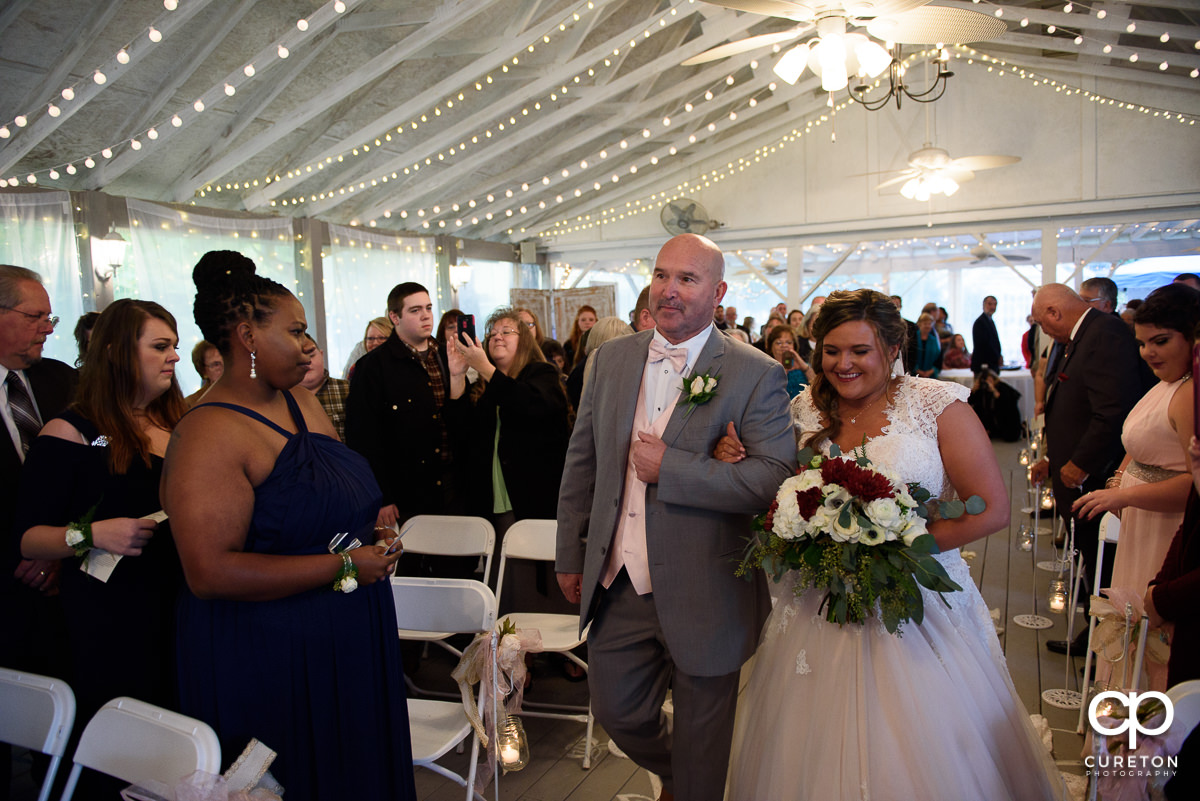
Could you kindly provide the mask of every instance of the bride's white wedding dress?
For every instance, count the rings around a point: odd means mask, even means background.
[[[1012,683],[987,609],[957,548],[936,557],[963,591],[947,595],[951,608],[924,589],[924,622],[904,624],[901,638],[888,633],[876,616],[861,625],[837,626],[817,611],[824,593],[811,589],[797,599],[787,578],[776,588],[779,599],[763,631],[750,682],[739,701],[730,774],[729,801],[988,801],[1061,798],[1059,775],[1042,747]],[[949,382],[907,377],[901,380],[882,435],[867,442],[867,458],[896,472],[907,482],[918,482],[935,496],[952,496],[937,442],[937,418],[950,402],[966,399],[966,388]],[[798,435],[820,429],[819,417],[808,393],[801,393],[791,404]]]

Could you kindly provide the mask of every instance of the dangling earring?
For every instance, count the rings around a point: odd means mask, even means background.
[[[249,377],[252,379],[256,379],[256,352],[250,352],[251,360]]]

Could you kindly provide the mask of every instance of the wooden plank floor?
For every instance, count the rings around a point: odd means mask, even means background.
[[[1083,774],[1079,756],[1083,740],[1076,732],[1077,712],[1058,709],[1042,701],[1042,690],[1053,688],[1079,689],[1082,659],[1072,659],[1068,670],[1067,658],[1046,651],[1045,641],[1066,638],[1066,616],[1046,612],[1046,587],[1053,574],[1036,568],[1034,562],[1054,560],[1049,522],[1043,522],[1036,553],[1022,552],[1015,547],[1016,534],[1023,521],[1032,527],[1033,521],[1020,510],[1030,502],[1024,490],[1024,469],[1016,463],[1020,445],[995,442],[994,446],[1006,479],[1011,476],[1014,489],[1012,521],[1010,528],[969,546],[971,571],[990,607],[999,610],[999,620],[1004,629],[1001,640],[1015,685],[1029,713],[1045,716],[1052,730],[1055,757],[1064,773]],[[606,734],[597,726],[594,735],[597,742],[590,771],[581,768],[584,727],[580,722],[523,718],[530,741],[531,762],[524,770],[501,777],[499,798],[511,801],[651,801],[655,796],[648,774],[628,760],[609,753]],[[535,685],[526,700],[565,704],[586,704],[586,683],[569,683],[563,675],[560,660],[550,655],[539,655],[534,665]],[[466,797],[462,787],[429,771],[418,769],[416,775],[418,798],[424,801],[451,801]],[[421,667],[416,680],[430,689],[454,690],[447,677],[453,661],[436,647]],[[17,755],[14,767],[13,801],[32,801],[37,794],[28,776],[27,756]],[[1034,612],[1053,619],[1054,627],[1043,631],[1024,630],[1011,622],[1015,615]],[[452,770],[466,774],[467,756],[451,752],[440,762]],[[1085,623],[1082,615],[1076,616],[1076,626]],[[495,797],[490,785],[485,796]]]

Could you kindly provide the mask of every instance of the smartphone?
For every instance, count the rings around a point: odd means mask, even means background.
[[[793,356],[789,353],[785,353],[782,358],[782,363],[785,369],[789,370],[793,369],[794,364],[794,360]]]
[[[475,316],[471,314],[457,315],[457,332],[460,338],[465,333],[468,338],[468,342],[473,343],[476,339]]]

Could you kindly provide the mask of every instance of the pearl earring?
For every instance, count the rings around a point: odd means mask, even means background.
[[[250,355],[251,357],[250,370],[249,377],[252,379],[256,379],[256,352],[252,351]]]

